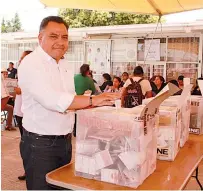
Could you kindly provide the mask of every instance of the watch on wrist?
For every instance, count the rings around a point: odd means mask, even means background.
[[[92,95],[90,95],[89,105],[92,106]]]

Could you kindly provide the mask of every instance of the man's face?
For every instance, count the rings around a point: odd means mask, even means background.
[[[13,64],[9,63],[9,68],[12,69],[13,68]]]
[[[8,78],[8,73],[9,72],[5,71],[3,73],[4,78]]]
[[[179,86],[183,86],[184,84],[183,85],[183,80],[178,80],[178,82]]]
[[[125,81],[130,77],[126,74],[123,74],[122,77],[123,81]]]
[[[41,31],[38,37],[40,45],[44,51],[48,54],[58,62],[63,56],[66,52],[68,48],[68,33],[67,29],[64,24],[61,24],[53,22],[49,22],[47,26]]]

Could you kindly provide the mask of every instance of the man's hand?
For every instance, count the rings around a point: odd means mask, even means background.
[[[14,88],[16,94],[19,95],[21,94],[21,89],[19,87],[15,87],[17,88]]]
[[[103,93],[97,96],[92,97],[92,104],[93,108],[95,106],[100,106],[113,105],[115,100],[120,98],[121,96],[121,94],[119,93]]]

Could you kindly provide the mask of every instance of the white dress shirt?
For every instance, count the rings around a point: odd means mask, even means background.
[[[19,71],[18,75],[19,81],[19,86],[22,91],[22,102],[23,122],[23,126],[27,131],[43,135],[64,135],[72,132],[73,127],[74,123],[74,112],[68,111],[65,115],[64,111],[65,112],[72,102],[76,94],[74,84],[74,72],[70,69],[68,64],[66,60],[62,59],[58,63],[51,57],[39,46],[35,51],[25,57],[21,63],[19,67]]]
[[[22,95],[16,95],[14,107],[14,115],[21,117],[23,117],[23,114],[21,110],[22,104]]]

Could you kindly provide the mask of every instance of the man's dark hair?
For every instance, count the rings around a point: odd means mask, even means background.
[[[14,65],[14,63],[13,62],[9,62],[9,64]]]
[[[141,66],[136,66],[138,67],[135,67],[133,74],[136,75],[143,75],[144,74],[143,69]]]
[[[111,77],[108,73],[105,73],[101,76],[104,76],[102,77],[108,81],[111,81]]]
[[[89,65],[87,64],[83,64],[80,68],[80,73],[83,74],[81,75],[85,77],[88,71],[90,71]]]
[[[178,77],[178,81],[179,80],[183,81],[184,77],[185,76],[181,75]]]
[[[154,78],[158,77],[159,78],[161,82],[165,83],[165,80],[163,76],[159,75],[158,75]]]
[[[114,79],[117,79],[120,84],[121,82],[121,78],[116,76],[115,75]]]
[[[39,32],[46,28],[46,26],[47,26],[49,22],[53,22],[61,24],[64,24],[67,30],[69,29],[69,26],[68,25],[61,17],[57,16],[49,16],[45,18],[44,18],[41,23],[40,26]]]
[[[130,75],[126,72],[123,72],[122,77],[124,75],[128,76]]]

